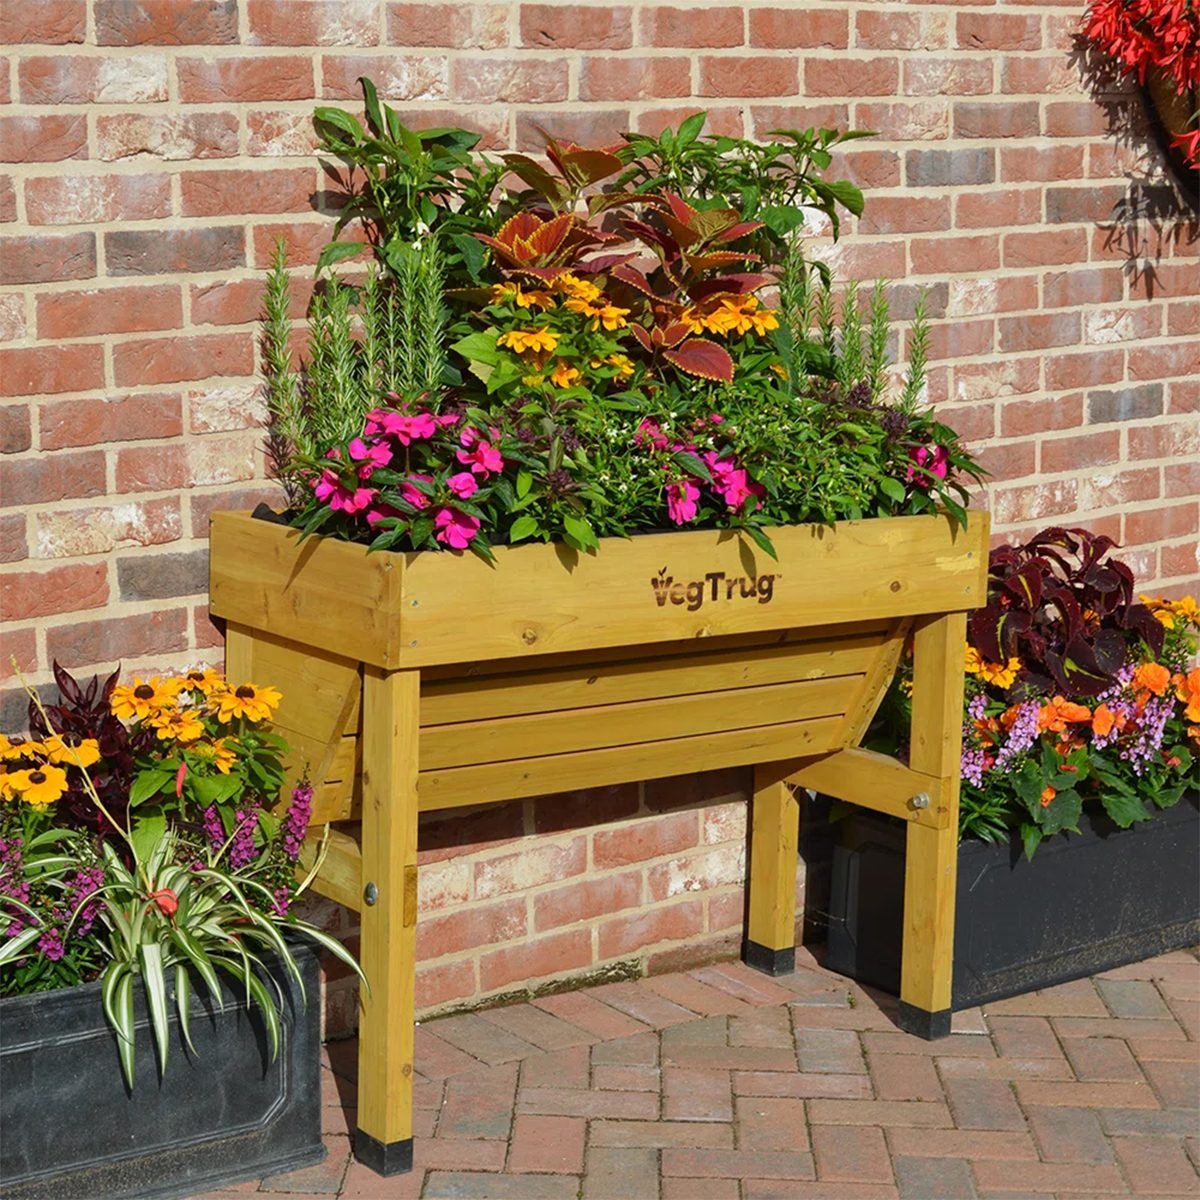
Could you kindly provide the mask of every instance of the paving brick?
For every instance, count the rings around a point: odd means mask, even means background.
[[[659,1064],[659,1039],[653,1032],[629,1036],[600,1044],[593,1048],[591,1057],[593,1065],[632,1065],[653,1066]]]
[[[533,1001],[533,1006],[542,1009],[603,1039],[616,1038],[644,1031],[648,1026],[602,1002],[590,994],[578,992],[542,997]]]
[[[636,1121],[615,1119],[602,1119],[589,1122],[589,1145],[607,1147],[656,1148],[675,1147],[722,1149],[732,1149],[734,1144],[733,1127],[728,1124],[704,1122],[679,1122],[667,1120]]]
[[[946,1129],[954,1126],[946,1103],[898,1101],[815,1099],[808,1104],[810,1122],[825,1124],[892,1126],[901,1127],[922,1127]]]
[[[1132,1037],[1127,1042],[1135,1058],[1144,1063],[1150,1061],[1169,1061],[1188,1062],[1200,1064],[1200,1042],[1180,1041],[1150,1037]]]
[[[660,1037],[664,1061],[666,1056],[676,1051],[702,1046],[709,1047],[725,1047],[728,1043],[728,1022],[725,1016],[713,1016],[694,1020],[685,1024],[676,1025],[663,1030]],[[696,1065],[688,1063],[681,1063],[677,1065]]]
[[[1052,1019],[1053,1030],[1060,1039],[1078,1037],[1114,1037],[1127,1040],[1136,1037],[1144,1036],[1162,1039],[1183,1040],[1188,1036],[1176,1021],[1168,1019],[1156,1020],[1108,1018],[1104,1020],[1065,1017]]]
[[[803,1099],[737,1096],[735,1100],[735,1113],[734,1130],[738,1148],[744,1150],[804,1151],[810,1147]]]
[[[1064,1048],[1077,1078],[1084,1081],[1106,1081],[1117,1082],[1141,1080],[1143,1076],[1126,1043],[1114,1038],[1069,1039]]]
[[[882,1130],[872,1126],[857,1127],[813,1125],[809,1129],[818,1176],[823,1181],[856,1182],[889,1184],[894,1180],[887,1148]]]
[[[1196,1114],[1194,1109],[1154,1110],[1137,1110],[1125,1108],[1102,1109],[1097,1110],[1102,1126],[1109,1135],[1127,1135],[1138,1136],[1171,1135],[1186,1136],[1194,1133],[1196,1126]]]
[[[621,1148],[617,1149],[592,1147],[587,1152],[586,1173],[581,1194],[583,1200],[627,1200],[631,1197],[644,1195],[647,1200],[658,1200],[659,1194],[658,1151],[651,1149]]]
[[[1200,1073],[1193,1063],[1166,1061],[1148,1061],[1143,1068],[1165,1108],[1191,1108],[1200,1114]]]
[[[717,989],[725,991],[737,998],[754,1005],[764,1005],[784,1003],[791,998],[793,992],[741,963],[734,962],[716,964],[689,972],[692,978]]]
[[[955,1123],[959,1129],[1020,1130],[1025,1128],[1024,1118],[1008,1083],[1004,1081],[954,1077],[945,1079],[945,1091],[955,1118]]]
[[[553,1115],[595,1117],[610,1117],[649,1120],[659,1116],[659,1100],[657,1096],[638,1092],[603,1091],[545,1087],[522,1089],[517,1100],[520,1112]]]
[[[1090,980],[1083,979],[1062,984],[1055,987],[991,1003],[985,1007],[988,1014],[1011,1015],[1102,1017],[1107,1015],[1107,1011]]]
[[[933,1057],[965,1057],[972,1056],[995,1058],[996,1051],[989,1038],[970,1035],[953,1034],[949,1037],[931,1041],[903,1032],[868,1031],[861,1034],[861,1042],[869,1057],[882,1054]]]
[[[662,1086],[661,1072],[658,1068],[646,1066],[613,1066],[596,1066],[592,1072],[592,1086],[598,1090],[637,1091],[659,1092]]]
[[[984,1161],[973,1164],[976,1181],[981,1191],[1027,1191],[1035,1193],[1052,1192],[1058,1194],[1127,1195],[1127,1188],[1117,1166],[1085,1166],[1077,1164],[1062,1164]]]
[[[1118,1107],[1152,1109],[1161,1107],[1151,1087],[1144,1083],[1108,1083],[1037,1081],[1016,1083],[1017,1096],[1022,1104],[1043,1105],[1059,1105],[1098,1108]]]
[[[423,1195],[441,1200],[578,1200],[580,1181],[577,1176],[554,1175],[503,1175],[456,1171],[431,1171],[427,1177]]]
[[[519,1060],[537,1053],[540,1048],[476,1014],[468,1013],[441,1019],[431,1023],[431,1030],[443,1040],[489,1065]]]
[[[580,1173],[583,1169],[586,1123],[582,1118],[525,1114],[516,1117],[513,1124],[512,1136],[508,1159],[508,1171],[515,1172]]]
[[[742,1200],[897,1200],[899,1193],[896,1187],[874,1184],[824,1182],[802,1183],[755,1179],[745,1179],[742,1184]]]
[[[574,1046],[559,1051],[533,1056],[521,1062],[521,1087],[570,1087],[586,1089],[590,1084],[591,1065],[587,1046]]]
[[[873,1090],[868,1077],[864,1075],[840,1075],[819,1073],[761,1072],[746,1072],[738,1071],[733,1073],[734,1094],[750,1096],[776,1096],[802,1098],[873,1099]]]
[[[944,1130],[909,1128],[888,1128],[886,1133],[893,1154],[914,1157],[935,1157],[1006,1160],[1017,1159],[1033,1160],[1038,1157],[1037,1150],[1028,1133],[1021,1132]]]
[[[597,999],[656,1029],[665,1027],[694,1019],[695,1013],[633,983],[615,983],[603,985],[592,990],[592,995]]]
[[[728,1122],[733,1119],[733,1103],[730,1074],[728,1070],[683,1069],[663,1066],[663,1115],[666,1119],[682,1121],[709,1121]]]
[[[942,1087],[932,1060],[909,1055],[874,1054],[869,1056],[868,1062],[869,1072],[874,1083],[876,1099],[884,1100],[916,1100],[937,1101],[943,1099]]]
[[[1114,1016],[1118,1018],[1145,1019],[1156,1019],[1169,1018],[1171,1014],[1155,986],[1150,981],[1098,979],[1096,986]]]
[[[1066,1162],[1104,1164],[1113,1162],[1112,1150],[1095,1111],[1086,1109],[1039,1107],[1030,1105],[1024,1110],[1043,1159],[1049,1162]]]
[[[1112,1144],[1135,1194],[1158,1197],[1178,1195],[1195,1196],[1200,1192],[1200,1180],[1181,1139],[1164,1137],[1115,1137]]]
[[[446,1083],[445,1104],[438,1122],[437,1136],[445,1138],[508,1138],[511,1128],[518,1073],[517,1064],[507,1064],[453,1077]]]
[[[1048,1020],[1041,1017],[993,1016],[988,1013],[988,1022],[1000,1055],[1021,1058],[1045,1057],[1061,1058],[1063,1053],[1055,1031]]]
[[[810,1180],[815,1178],[813,1157],[810,1153],[765,1151],[733,1151],[678,1148],[667,1148],[662,1151],[662,1172],[664,1176],[743,1178],[750,1176],[766,1179]]]
[[[795,1040],[801,1072],[825,1072],[839,1074],[867,1073],[867,1069],[858,1037],[851,1030],[813,1029],[798,1023],[795,1030]]]
[[[543,1050],[558,1050],[577,1045],[589,1045],[598,1040],[596,1036],[588,1033],[548,1013],[527,1004],[518,1004],[488,1010],[480,1014],[481,1020],[497,1026],[525,1042]]]
[[[795,1053],[790,1048],[783,1050],[771,1047],[708,1045],[683,1046],[669,1049],[664,1042],[663,1055],[663,1064],[681,1067],[709,1067],[729,1070],[794,1072],[796,1067]]]
[[[728,1028],[728,1039],[731,1046],[769,1047],[788,1052],[794,1063],[795,1053],[791,1022],[786,1008],[778,1006],[759,1010],[745,1016],[730,1018]]]
[[[1028,1078],[1067,1080],[1073,1079],[1074,1075],[1066,1058],[1061,1056],[1057,1058],[1016,1058],[1000,1057],[946,1058],[938,1057],[935,1061],[943,1078],[983,1078],[1005,1080]]]
[[[665,975],[645,979],[642,986],[660,996],[693,1011],[707,1016],[711,1015],[741,1013],[748,1011],[750,1006],[745,1002],[724,991],[719,990],[687,975]]]
[[[740,1200],[741,1193],[739,1181],[730,1179],[667,1178],[662,1181],[662,1200]]]
[[[968,1162],[960,1159],[944,1158],[897,1157],[893,1164],[900,1195],[906,1200],[974,1200],[977,1196]]]

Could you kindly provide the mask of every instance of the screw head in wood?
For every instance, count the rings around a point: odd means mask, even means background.
[[[911,805],[914,809],[927,809],[930,805],[930,798],[927,793],[921,792],[913,796],[910,801]]]
[[[373,882],[368,882],[364,889],[363,895],[364,903],[368,906],[373,906],[377,903],[379,896],[379,891],[377,885]]]

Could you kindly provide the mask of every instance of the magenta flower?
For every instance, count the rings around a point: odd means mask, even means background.
[[[436,434],[438,425],[432,414],[423,412],[411,415],[392,410],[374,409],[368,416],[364,432],[369,436],[381,432],[398,440],[402,445],[407,446],[414,441],[431,438]]]
[[[399,509],[385,503],[377,503],[364,514],[368,525],[373,528],[385,519],[394,518],[400,518],[405,515]]]
[[[472,473],[487,477],[489,473],[503,471],[504,459],[498,450],[487,441],[477,440],[471,448],[458,451],[456,456],[459,462],[470,467]]]
[[[459,550],[467,548],[480,529],[480,520],[450,507],[442,507],[437,510],[434,517],[435,539],[451,548]]]
[[[415,485],[413,481],[432,482],[432,476],[421,474],[414,474],[400,486],[400,494],[402,498],[416,509],[422,509],[428,506],[430,502],[429,497]]]
[[[659,425],[650,418],[644,418],[640,424],[634,438],[636,445],[648,445],[657,450],[665,449],[668,444],[668,440],[664,435]]]
[[[384,442],[368,443],[358,437],[350,441],[347,448],[352,462],[357,470],[360,481],[365,482],[370,478],[374,470],[388,465],[392,458],[392,449]]]
[[[446,480],[446,484],[450,491],[460,500],[467,500],[478,491],[479,485],[473,474],[469,472],[461,472],[451,476]]]
[[[948,451],[945,447],[936,445],[932,447],[921,446],[910,452],[910,457],[915,466],[924,468],[939,479],[945,479],[948,473],[949,465]],[[918,487],[928,489],[932,482],[928,476],[923,474],[919,475],[914,466],[910,465],[906,473],[906,482],[915,482]]]
[[[697,504],[700,494],[699,488],[689,479],[668,484],[666,488],[666,500],[669,518],[677,525],[685,524],[695,518],[697,510]]]
[[[329,507],[337,511],[342,511],[353,514],[369,507],[376,494],[375,489],[345,485],[338,473],[326,467],[314,485],[314,492],[317,499],[328,503]]]

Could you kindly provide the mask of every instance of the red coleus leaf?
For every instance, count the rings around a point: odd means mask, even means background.
[[[740,222],[723,231],[717,239],[721,242],[728,242],[748,235],[763,227],[763,222],[748,221],[750,222]]]
[[[715,251],[696,255],[692,255],[685,252],[683,256],[688,267],[694,271],[705,271],[749,261],[761,261],[758,255],[743,252],[723,251]]]
[[[567,198],[568,190],[561,181],[556,179],[538,163],[528,156],[519,154],[505,154],[502,159],[512,172],[531,188],[545,198],[555,204],[561,203]]]
[[[663,192],[662,196],[675,220],[686,224],[691,222],[698,215],[696,210],[676,194],[669,192]]]
[[[553,254],[563,242],[575,223],[575,217],[571,214],[563,214],[541,225],[526,238],[534,256],[543,259]]]
[[[692,300],[697,302],[721,294],[743,295],[751,293],[775,282],[772,276],[764,274],[738,273],[702,281],[689,285],[689,294]]]
[[[706,339],[692,338],[679,345],[678,349],[664,351],[663,357],[685,373],[710,380],[729,383],[733,382],[734,366],[732,358],[723,347]]]
[[[613,278],[622,282],[651,298],[655,298],[656,295],[647,277],[637,269],[629,266],[622,265],[614,269],[611,273]]]
[[[631,325],[629,327],[635,338],[644,351],[651,352],[653,348],[653,343],[650,333],[645,329],[638,325]]]

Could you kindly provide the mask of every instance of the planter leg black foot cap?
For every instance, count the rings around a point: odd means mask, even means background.
[[[932,1012],[918,1008],[900,1000],[898,1016],[899,1025],[902,1030],[927,1040],[935,1040],[948,1036],[951,1031],[951,1009]]]
[[[795,946],[781,949],[772,949],[748,939],[743,942],[743,961],[750,967],[772,976],[777,976],[792,973],[795,969]]]
[[[357,1129],[354,1142],[354,1154],[356,1159],[371,1170],[383,1177],[397,1175],[411,1171],[413,1166],[413,1138],[387,1143],[383,1143]]]

